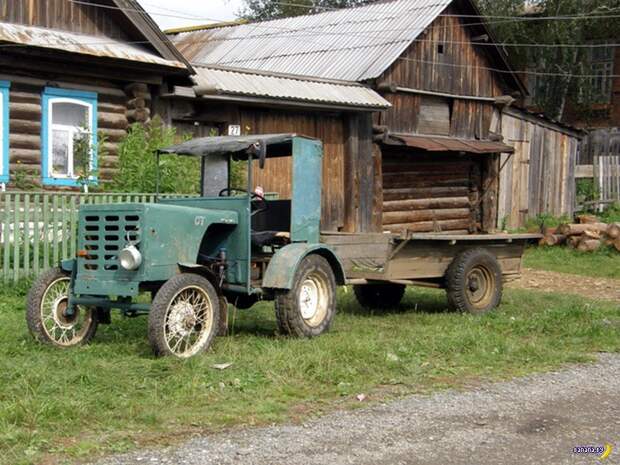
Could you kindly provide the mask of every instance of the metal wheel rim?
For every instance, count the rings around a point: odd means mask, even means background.
[[[495,278],[489,269],[481,265],[477,265],[471,269],[467,275],[466,286],[466,291],[468,299],[471,305],[479,309],[482,309],[490,305],[492,300],[495,286]]]
[[[59,345],[68,347],[78,344],[83,340],[92,324],[93,316],[92,309],[77,306],[75,314],[72,317],[66,314],[70,281],[70,277],[62,277],[53,281],[47,288],[42,297],[40,305],[40,313],[43,331],[55,343]]]
[[[199,286],[192,285],[185,287],[177,292],[171,300],[167,308],[164,329],[165,342],[171,353],[180,358],[188,358],[199,352],[205,345],[212,330],[214,318],[213,305],[207,292]]]
[[[315,327],[320,325],[324,320],[327,314],[329,301],[327,288],[327,284],[323,278],[317,273],[312,273],[306,277],[301,286],[298,301],[302,318],[310,326]]]

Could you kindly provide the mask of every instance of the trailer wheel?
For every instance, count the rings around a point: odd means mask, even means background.
[[[295,273],[293,285],[290,290],[277,292],[275,298],[276,318],[280,332],[287,335],[298,337],[315,337],[327,331],[331,325],[336,312],[336,282],[334,274],[327,260],[319,255],[309,255],[302,260]]]
[[[372,309],[384,310],[397,307],[404,296],[406,286],[401,284],[387,283],[378,283],[376,284],[354,285],[353,288],[358,303],[365,308]]]
[[[71,279],[69,275],[56,267],[43,272],[32,285],[27,297],[27,304],[26,319],[30,333],[38,340],[44,343],[66,348],[86,344],[94,337],[98,326],[98,310],[90,307],[77,306],[74,313],[68,312],[69,287]]]
[[[211,344],[219,329],[220,309],[220,300],[214,287],[207,279],[199,275],[190,273],[183,273],[173,277],[164,283],[153,299],[148,322],[148,337],[155,354],[159,356],[174,356],[180,358],[189,358],[207,349]]]
[[[502,295],[502,274],[500,266],[494,255],[484,249],[474,248],[463,252],[456,257],[450,265],[446,274],[446,285],[448,301],[451,308],[460,311],[465,311],[475,314],[483,314],[490,311],[499,305]]]

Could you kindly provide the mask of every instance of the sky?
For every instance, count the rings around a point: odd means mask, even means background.
[[[236,15],[242,4],[242,0],[138,0],[141,5],[159,25],[161,29],[165,29],[196,25],[222,21],[229,21],[235,19]]]

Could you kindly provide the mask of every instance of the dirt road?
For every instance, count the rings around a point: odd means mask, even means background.
[[[354,411],[334,413],[302,424],[249,429],[197,438],[181,446],[161,451],[140,452],[101,460],[97,465],[128,465],[155,464],[178,465],[240,464],[249,465],[355,465],[398,464],[419,465],[442,464],[466,465],[541,464],[550,465],[603,463],[620,464],[620,354],[601,354],[598,363],[568,367],[560,371],[489,385],[467,392],[448,391],[430,396],[415,395],[401,400]],[[614,445],[611,455],[602,463],[596,455],[580,455],[573,452],[573,447],[593,445],[597,446],[607,443]]]
[[[620,280],[605,278],[596,278],[555,272],[530,269],[524,269],[521,278],[508,284],[509,287],[537,290],[545,292],[553,292],[578,295],[595,300],[610,300],[620,302]]]

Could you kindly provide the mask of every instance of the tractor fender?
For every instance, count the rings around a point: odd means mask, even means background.
[[[69,273],[73,272],[75,265],[76,260],[74,259],[66,259],[60,261],[60,268],[64,271]]]
[[[176,265],[178,265],[180,271],[183,272],[198,274],[202,276],[208,280],[215,288],[218,293],[221,293],[221,289],[218,280],[217,276],[207,267],[199,264],[187,262],[180,262]]]
[[[345,281],[344,269],[341,262],[333,251],[324,244],[293,243],[286,246],[277,251],[271,259],[269,263],[264,276],[262,285],[264,288],[279,289],[291,289],[293,285],[293,280],[296,269],[302,260],[308,255],[315,254],[322,256],[329,262],[333,271],[338,285],[343,285]]]

